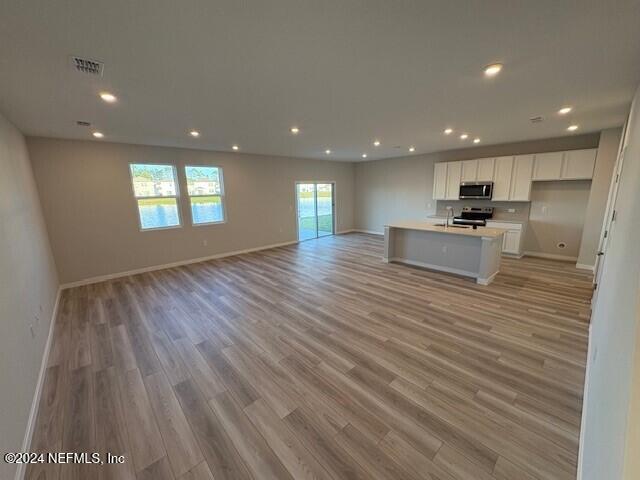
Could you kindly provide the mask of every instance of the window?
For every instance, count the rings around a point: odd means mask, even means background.
[[[218,223],[225,221],[224,209],[224,193],[222,173],[222,169],[218,167],[202,166],[186,166],[185,170],[190,201],[192,220],[194,225]]]
[[[130,169],[134,194],[138,207],[141,230],[167,228],[180,226],[180,217],[177,199],[179,195],[175,167],[168,165],[135,164],[131,164]]]

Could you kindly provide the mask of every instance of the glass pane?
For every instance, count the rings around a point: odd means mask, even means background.
[[[200,196],[191,198],[191,208],[193,223],[198,224],[220,222],[224,220],[222,200],[220,196]]]
[[[138,206],[141,225],[142,229],[163,228],[175,226],[180,226],[177,203],[176,198],[156,198],[154,199],[142,199],[138,200]]]
[[[177,196],[177,192],[174,167],[167,165],[133,164],[130,166],[135,196],[142,197]]]
[[[298,222],[298,236],[299,240],[304,240],[317,237],[316,209],[315,202],[315,184],[297,184],[297,200]]]
[[[318,226],[318,236],[333,235],[333,205],[332,184],[317,184],[317,204]]]
[[[185,170],[189,195],[219,195],[222,193],[221,182],[221,174],[220,169],[216,167],[196,166],[186,166]]]

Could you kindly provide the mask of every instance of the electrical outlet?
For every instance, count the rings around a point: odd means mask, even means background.
[[[442,247],[442,251],[443,253],[447,253],[447,245],[443,245]]]
[[[208,245],[208,241],[207,239],[203,239],[202,244],[204,245],[202,246],[206,246]]]

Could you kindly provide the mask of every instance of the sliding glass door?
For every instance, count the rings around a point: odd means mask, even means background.
[[[300,241],[334,234],[334,189],[332,183],[296,183],[296,195],[298,227],[298,238]]]

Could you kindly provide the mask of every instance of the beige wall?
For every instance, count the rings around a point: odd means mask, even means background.
[[[636,306],[636,328],[635,351],[633,363],[633,375],[631,379],[631,394],[628,411],[626,440],[625,461],[624,474],[623,478],[626,480],[632,480],[640,478],[640,451],[640,295],[638,295],[638,303]]]
[[[591,181],[546,181],[532,183],[529,220],[525,236],[524,251],[546,254],[561,257],[575,261],[578,256],[585,218],[585,214],[591,186]],[[559,243],[564,243],[566,247],[560,248]]]
[[[512,155],[598,147],[599,133],[533,141],[487,146],[360,163],[356,164],[355,173],[356,184],[355,221],[356,228],[363,230],[381,232],[385,223],[397,220],[418,220],[436,212],[436,201],[432,200],[433,176],[433,165],[438,162],[459,160],[506,155]],[[528,207],[523,207],[522,202],[514,202],[514,206],[523,215],[528,212]]]
[[[98,142],[29,138],[28,145],[52,245],[62,283],[68,283],[99,276],[229,252],[276,244],[296,240],[295,180],[336,181],[337,232],[353,228],[354,168],[351,163],[311,160]],[[133,162],[174,164],[181,171],[186,164],[222,166],[225,186],[227,223],[208,226],[191,226],[187,200],[181,201],[183,226],[177,229],[140,232],[138,224],[138,215],[133,197],[128,165]]]
[[[21,450],[39,374],[58,288],[56,269],[50,249],[25,143],[22,134],[0,114],[0,452],[15,452]],[[0,478],[13,478],[16,466],[0,461]],[[34,337],[29,327],[33,326]]]
[[[594,266],[610,188],[613,169],[616,161],[622,130],[621,128],[604,130],[601,133],[596,162],[585,216],[585,220],[577,263],[586,266]]]
[[[634,355],[637,362],[640,283],[640,251],[638,244],[640,233],[640,168],[640,89],[637,90],[628,125],[624,165],[621,176],[616,204],[616,219],[610,231],[609,242],[602,264],[602,271],[590,326],[589,350],[582,427],[582,437],[579,466],[582,480],[622,479],[637,479],[637,457],[639,452],[637,425],[630,425],[629,421],[637,421],[640,408],[638,395],[632,396],[635,404],[631,402],[634,373]],[[623,478],[625,452],[628,466],[627,476]]]

